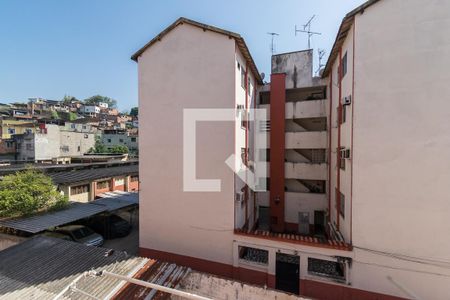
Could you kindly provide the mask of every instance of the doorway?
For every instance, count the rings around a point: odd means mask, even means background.
[[[299,223],[298,222],[299,229],[298,227],[299,234],[304,235],[309,235],[310,233],[310,226],[309,224],[310,216],[309,212],[300,212],[298,213]]]
[[[276,253],[276,289],[287,292],[299,295],[299,281],[300,267],[299,263],[301,258],[298,256],[280,253]]]

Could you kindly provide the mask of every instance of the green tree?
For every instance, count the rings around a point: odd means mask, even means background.
[[[107,153],[109,152],[107,148],[103,143],[100,136],[96,136],[95,139],[95,146],[90,149],[89,149],[88,153],[96,153],[94,154],[103,153]]]
[[[60,119],[60,117],[58,113],[59,112],[53,111],[51,113],[51,118],[55,120]]]
[[[138,116],[138,107],[133,107],[132,109],[131,107],[130,114],[132,116]]]
[[[111,148],[109,151],[110,153],[119,154],[124,154],[129,153],[129,150],[127,146],[123,145],[116,145],[112,147]]]
[[[67,105],[71,103],[72,101],[77,102],[75,101],[79,101],[76,97],[68,95],[65,95],[61,100],[63,104]]]
[[[0,217],[13,217],[26,215],[49,210],[62,208],[68,204],[68,199],[59,193],[53,183],[51,178],[41,172],[32,169],[28,169],[11,175],[4,176],[2,181],[0,181]]]
[[[69,112],[69,121],[73,121],[77,119],[77,114],[73,112]]]
[[[97,105],[101,102],[106,103],[108,104],[109,108],[116,108],[117,104],[117,101],[114,99],[104,96],[98,95],[94,95],[96,96],[93,96],[84,100],[84,103],[88,105]]]

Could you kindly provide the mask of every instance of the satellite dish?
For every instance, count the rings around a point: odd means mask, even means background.
[[[265,74],[263,71],[260,75],[262,80],[264,80],[265,76]]]

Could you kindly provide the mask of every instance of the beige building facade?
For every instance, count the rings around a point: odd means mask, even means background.
[[[425,6],[418,0],[378,1],[370,0],[345,16],[321,79],[312,75],[312,50],[275,55],[272,59],[271,84],[263,85],[246,46],[239,35],[182,18],[174,23],[133,56],[138,63],[141,124],[140,151],[141,197],[148,200],[140,204],[140,254],[176,262],[201,270],[319,299],[447,299],[450,293],[449,242],[444,238],[437,238],[437,233],[448,233],[450,206],[447,202],[445,184],[450,178],[446,165],[450,158],[448,152],[448,110],[445,95],[449,94],[450,41],[445,31],[450,21],[450,2],[432,0]],[[236,109],[235,122],[198,122],[196,130],[196,178],[201,179],[221,179],[221,192],[184,191],[183,185],[183,110],[224,108]],[[257,174],[267,182],[267,191],[253,191],[223,163],[234,152],[234,166],[248,165],[258,173],[260,164],[267,166],[267,173]],[[264,124],[242,122],[240,111],[252,108],[265,108],[270,121]],[[252,136],[265,135],[270,142],[266,145],[253,144]]]

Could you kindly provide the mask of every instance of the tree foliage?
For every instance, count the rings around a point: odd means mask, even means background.
[[[68,204],[68,199],[59,193],[53,183],[51,178],[41,172],[32,169],[28,169],[11,175],[4,176],[2,181],[0,181],[0,217],[11,217],[27,215],[43,211],[62,208]]]
[[[109,149],[109,153],[120,154],[124,154],[129,153],[129,150],[127,146],[123,145],[116,145],[112,147]]]
[[[97,105],[102,102],[108,104],[109,108],[116,108],[117,106],[117,101],[114,99],[104,96],[98,95],[94,95],[96,96],[93,96],[84,100],[84,103],[88,105]]]
[[[132,109],[131,107],[130,114],[132,116],[136,116],[137,118],[138,114],[138,107],[133,107]]]
[[[101,140],[100,136],[96,136],[95,139],[95,143],[93,148],[89,149],[88,153],[93,153],[97,154],[102,153],[108,153],[108,149],[107,148],[103,143]]]
[[[88,152],[88,153],[97,154],[124,154],[129,153],[129,150],[127,146],[123,145],[115,145],[110,148],[106,147],[99,136],[98,135],[95,139],[95,145]]]
[[[76,97],[68,95],[65,95],[61,100],[63,104],[67,105],[71,103],[71,102],[75,102],[79,101]]]

